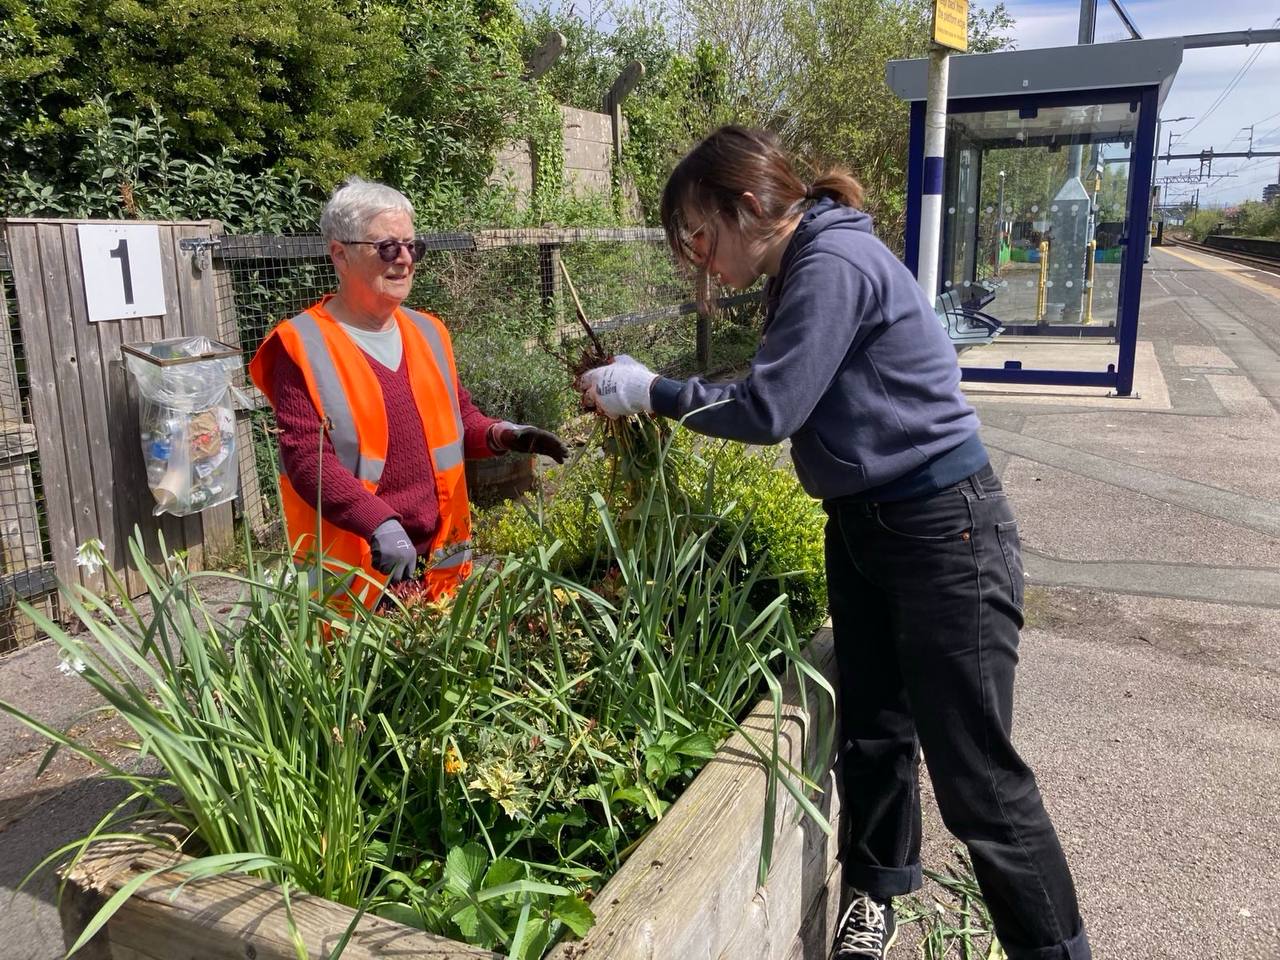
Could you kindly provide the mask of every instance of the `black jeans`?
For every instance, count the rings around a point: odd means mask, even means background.
[[[913,891],[921,885],[918,769],[922,746],[944,824],[967,847],[998,935],[1011,960],[1080,960],[1091,957],[1069,869],[1031,772],[1011,743],[1014,676],[1022,617],[1023,573],[1016,521],[997,477],[989,466],[959,484],[919,500],[879,503],[827,500],[826,559],[832,621],[840,675],[843,734],[842,822],[847,830],[844,882],[881,899]]]

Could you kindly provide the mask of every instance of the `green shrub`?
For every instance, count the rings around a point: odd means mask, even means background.
[[[571,401],[576,395],[571,391],[569,374],[561,362],[540,349],[524,349],[517,334],[515,339],[502,329],[479,330],[470,325],[460,334],[453,337],[459,378],[477,407],[487,415],[551,430],[558,429],[566,419]]]
[[[678,484],[685,497],[696,503],[709,493],[709,510],[743,525],[742,547],[748,557],[761,560],[761,578],[749,598],[756,609],[763,609],[781,593],[787,593],[792,618],[800,635],[808,635],[825,620],[827,602],[823,550],[824,515],[820,505],[805,493],[791,472],[777,465],[776,451],[752,449],[738,443],[701,440],[683,429],[675,441],[676,448],[685,452],[695,448],[699,456],[683,458]],[[589,495],[598,490],[614,497],[618,514],[626,513],[627,505],[615,501],[622,496],[604,457],[588,455],[544,475],[543,491],[532,505],[509,501],[479,512],[473,535],[484,552],[498,554],[518,552],[536,543],[548,546],[558,541],[563,544],[559,559],[564,569],[581,574],[593,564],[601,545],[598,520]],[[713,534],[711,549],[722,552],[728,544]]]
[[[766,556],[765,569],[768,575],[779,579],[762,581],[752,598],[761,609],[782,591],[788,595],[792,617],[803,636],[812,632],[828,616],[824,558],[824,514],[819,502],[808,497],[791,471],[778,463],[777,448],[754,449],[735,442],[708,444],[702,453],[715,475],[715,509],[723,509],[737,521],[747,520],[742,543],[749,557]],[[697,483],[699,478],[692,477],[689,486]]]

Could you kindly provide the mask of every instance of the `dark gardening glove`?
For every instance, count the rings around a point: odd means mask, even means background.
[[[493,425],[493,445],[496,451],[511,451],[546,455],[561,464],[567,459],[568,452],[563,442],[551,432],[529,425],[514,424],[506,421]]]
[[[372,564],[377,571],[388,576],[388,582],[392,584],[411,579],[417,562],[417,550],[400,521],[393,518],[385,521],[376,528],[370,539],[372,551]]]

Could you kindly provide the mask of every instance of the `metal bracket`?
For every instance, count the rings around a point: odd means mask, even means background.
[[[221,245],[221,239],[214,237],[205,238],[187,238],[179,240],[179,249],[191,254],[193,265],[197,270],[202,272],[208,269],[211,263],[211,251]]]

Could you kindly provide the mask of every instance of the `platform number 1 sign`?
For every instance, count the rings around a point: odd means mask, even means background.
[[[163,316],[166,311],[160,247],[159,227],[151,225],[80,224],[78,232],[89,320],[93,322],[140,317]]]

